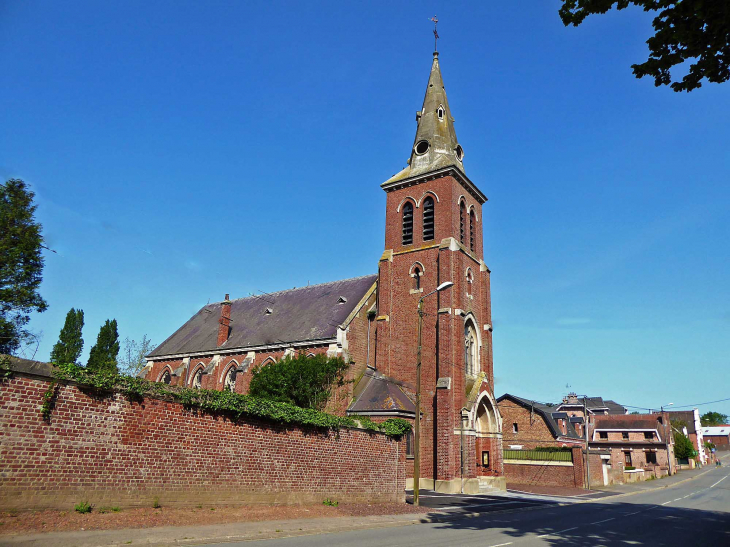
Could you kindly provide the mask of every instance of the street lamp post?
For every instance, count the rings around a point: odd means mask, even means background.
[[[668,471],[669,475],[672,475],[672,458],[669,457],[669,440],[668,436],[672,436],[671,426],[671,422],[665,425],[665,431],[669,432],[665,439],[665,444],[667,449],[668,463]],[[665,406],[668,407],[674,405],[674,403],[668,403],[667,405],[661,405],[660,410],[663,418],[664,408]]]
[[[421,370],[422,336],[423,312],[423,302],[426,297],[449,288],[453,286],[453,282],[447,281],[438,286],[435,290],[421,297],[418,303],[418,314],[419,318],[418,323],[417,361],[416,366],[416,398],[415,409],[416,413],[415,420],[414,445],[414,506],[419,506],[420,474],[420,420],[421,398]]]

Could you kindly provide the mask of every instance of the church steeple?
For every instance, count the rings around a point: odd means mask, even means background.
[[[439,65],[438,52],[434,52],[433,61],[422,108],[416,115],[417,125],[416,135],[408,164],[406,168],[387,181],[383,185],[450,166],[455,166],[463,172],[463,149],[458,143]]]

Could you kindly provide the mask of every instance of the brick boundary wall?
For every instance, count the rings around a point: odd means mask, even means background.
[[[573,459],[573,465],[558,465],[542,464],[511,463],[507,460],[504,461],[504,472],[508,486],[512,484],[523,484],[547,486],[584,488],[585,484],[583,454],[581,447],[574,447],[572,451]]]
[[[130,402],[123,396],[95,397],[70,384],[60,384],[50,421],[44,421],[41,411],[42,398],[49,385],[48,378],[16,373],[12,378],[0,382],[0,511],[49,508],[71,509],[74,503],[85,500],[98,505],[151,506],[156,496],[162,505],[281,503],[321,503],[327,496],[340,501],[405,502],[405,444],[385,435],[358,429],[326,431],[245,418],[235,422],[227,418],[187,410],[179,403],[147,398],[140,402]]]

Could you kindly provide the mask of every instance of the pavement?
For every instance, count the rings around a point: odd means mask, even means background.
[[[465,496],[421,491],[421,503],[434,509],[433,513],[358,517],[345,517],[233,523],[221,525],[49,533],[0,537],[0,546],[45,547],[114,547],[126,545],[174,546],[213,544],[228,545],[267,539],[267,547],[279,545],[319,545],[323,543],[342,545],[410,545],[421,547],[446,543],[484,547],[513,545],[659,545],[730,545],[730,454],[724,467],[692,470],[664,479],[615,487],[578,496],[548,496],[512,491],[496,494]]]

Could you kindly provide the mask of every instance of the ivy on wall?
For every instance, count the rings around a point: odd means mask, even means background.
[[[411,430],[411,425],[408,421],[398,418],[392,418],[378,424],[365,417],[357,418],[336,416],[314,409],[301,408],[287,403],[272,401],[249,395],[236,394],[232,392],[178,387],[105,371],[91,372],[84,368],[74,364],[62,364],[54,370],[54,380],[77,383],[82,389],[87,389],[99,394],[108,394],[121,393],[131,400],[140,400],[145,397],[167,400],[179,403],[190,409],[194,409],[213,414],[224,414],[234,419],[246,417],[263,419],[271,422],[336,430],[343,428],[358,428],[383,433],[392,437],[398,437]],[[49,417],[52,409],[45,401],[50,399],[50,395],[44,401],[42,411],[45,418]],[[51,381],[49,393],[55,389],[55,382]]]

